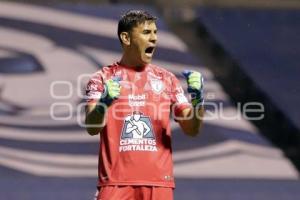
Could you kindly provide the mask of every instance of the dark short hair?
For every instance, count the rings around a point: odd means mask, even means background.
[[[123,15],[119,21],[118,26],[118,37],[121,43],[122,43],[120,36],[121,32],[129,32],[135,27],[140,24],[144,23],[146,21],[156,21],[157,18],[154,16],[143,10],[129,10]]]

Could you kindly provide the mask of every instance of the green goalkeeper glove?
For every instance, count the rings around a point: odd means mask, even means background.
[[[204,101],[204,93],[203,88],[204,84],[203,77],[199,72],[187,70],[184,70],[182,74],[183,74],[187,81],[188,87],[187,91],[191,94],[192,101],[192,105],[195,107],[200,104],[201,105],[203,105]]]
[[[106,81],[104,87],[104,91],[99,101],[101,104],[96,107],[96,111],[103,114],[105,112],[105,108],[103,105],[104,103],[107,107],[109,106],[113,103],[112,102],[120,96],[121,86],[119,82],[122,79],[119,77],[113,77],[113,78]]]

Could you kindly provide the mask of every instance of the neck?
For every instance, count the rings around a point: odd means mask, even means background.
[[[126,55],[127,54],[123,54],[123,55],[119,63],[123,66],[137,70],[145,68],[145,67],[147,64],[139,62],[135,59],[131,59],[131,57]]]

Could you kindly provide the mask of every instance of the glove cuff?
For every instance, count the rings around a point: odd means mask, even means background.
[[[99,100],[99,105],[98,103],[95,109],[99,114],[104,114],[107,108],[107,107],[111,105],[113,101],[113,99],[109,98],[108,94],[107,90],[108,91],[106,84],[104,87],[104,90]]]
[[[197,107],[200,103],[201,106],[204,105],[204,99],[203,90],[198,91],[200,92],[194,93],[193,93],[191,98],[191,102],[193,106],[193,107]]]
[[[107,108],[107,107],[102,104],[103,105],[97,105],[95,109],[97,113],[103,115],[105,112]]]

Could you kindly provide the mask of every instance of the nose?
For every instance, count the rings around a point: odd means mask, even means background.
[[[155,33],[151,33],[150,40],[152,43],[156,43],[157,39],[157,34]]]

